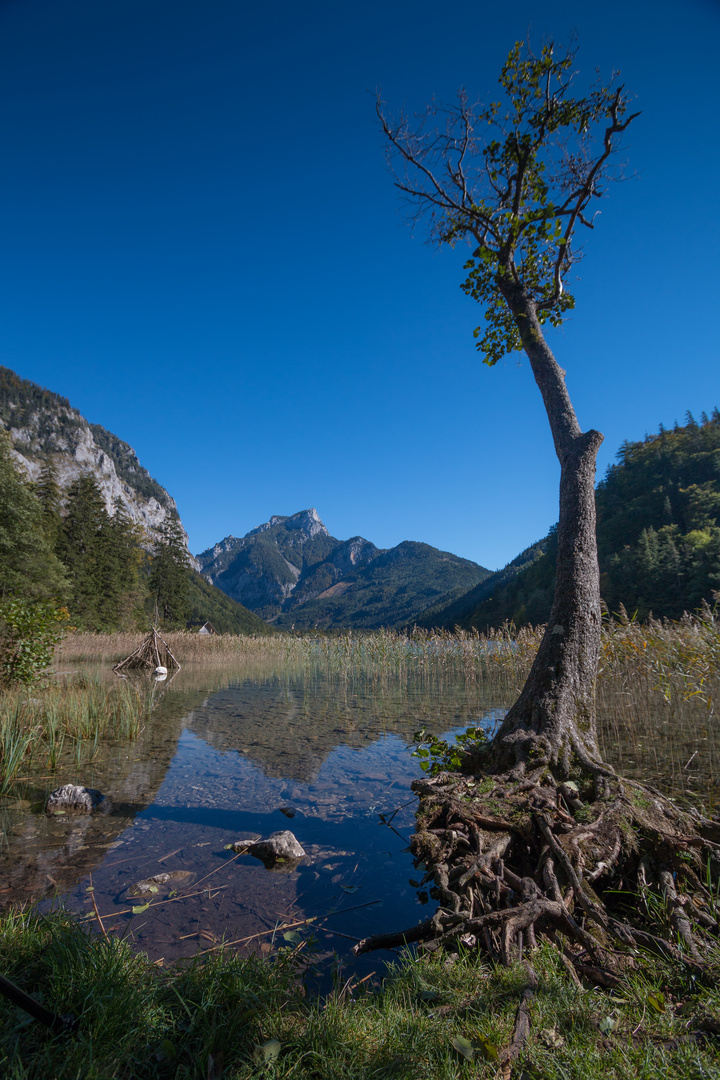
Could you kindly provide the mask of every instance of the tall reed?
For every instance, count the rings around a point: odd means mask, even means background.
[[[641,625],[622,613],[604,623],[597,693],[599,738],[603,755],[622,771],[656,779],[715,806],[714,776],[720,775],[720,734],[716,720],[716,702],[720,701],[720,617],[707,606],[700,612],[677,621],[651,620]],[[536,654],[543,628],[516,629],[509,625],[485,635],[472,631],[346,632],[339,634],[279,634],[271,637],[205,636],[190,632],[168,633],[167,639],[182,665],[242,664],[247,670],[265,664],[275,668],[300,667],[307,674],[348,682],[359,679],[389,685],[398,680],[438,686],[457,680],[478,684],[497,705],[507,705],[522,686]],[[104,635],[78,634],[68,637],[56,654],[61,666],[84,660],[117,660],[129,654],[138,644],[140,635]]]
[[[678,621],[649,619],[644,625],[627,618],[624,612],[606,624],[603,635],[598,688],[599,737],[606,757],[620,770],[651,778],[680,793],[704,800],[707,810],[714,810],[719,799],[716,784],[720,762],[720,735],[715,707],[720,699],[720,619],[717,611],[706,606],[696,615],[686,615]]]
[[[328,675],[392,676],[410,673],[435,677],[450,676],[483,681],[512,688],[524,679],[537,649],[541,632],[530,627],[516,632],[506,627],[487,635],[461,631],[454,632],[415,630],[409,633],[384,630],[326,635],[311,633],[302,635],[280,634],[270,637],[206,636],[186,631],[165,634],[166,639],[180,663],[217,663],[262,662],[282,664],[295,663],[322,667]],[[128,655],[139,643],[140,635],[123,634],[105,635],[85,633],[70,635],[57,650],[56,664],[61,666],[79,662],[114,662]]]
[[[149,715],[149,699],[143,690],[125,681],[107,685],[98,678],[81,675],[74,680],[5,691],[0,696],[0,794],[5,794],[22,766],[44,764],[53,771],[67,742],[73,740],[78,744],[100,738],[132,739],[140,732]]]

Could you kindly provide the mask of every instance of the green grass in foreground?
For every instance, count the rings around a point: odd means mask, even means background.
[[[73,1012],[81,1019],[77,1033],[56,1037],[4,1000],[0,1001],[0,1075],[9,1080],[67,1080],[171,1078],[317,1078],[321,1080],[397,1077],[409,1080],[497,1076],[499,1067],[493,1055],[508,1044],[525,979],[524,968],[496,969],[469,955],[399,962],[385,977],[382,988],[351,988],[347,984],[324,1001],[306,998],[289,950],[272,963],[229,957],[162,970],[133,954],[128,944],[85,934],[67,913],[44,916],[14,911],[0,923],[0,954],[5,974],[57,1012]],[[711,958],[711,976],[702,988],[676,968],[654,962],[612,994],[576,988],[549,947],[538,952],[533,961],[541,983],[532,1007],[532,1029],[512,1075],[527,1080],[671,1077],[680,1080],[720,1076],[720,992],[720,955]],[[452,1043],[459,1042],[475,1059],[469,1062]]]

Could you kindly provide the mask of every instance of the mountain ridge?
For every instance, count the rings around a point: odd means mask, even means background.
[[[368,629],[402,623],[441,598],[454,595],[488,576],[490,571],[473,562],[416,541],[405,541],[389,549],[379,548],[361,535],[341,541],[331,535],[314,507],[288,516],[276,515],[239,538],[231,535],[195,556],[205,579],[282,629],[355,627]]]
[[[688,412],[685,425],[646,435],[643,440],[626,441],[596,489],[597,530],[601,596],[609,612],[619,612],[622,607],[644,620],[651,615],[674,619],[720,600],[720,412],[715,408],[710,416],[703,413],[699,422]],[[427,628],[474,628],[483,632],[510,620],[516,625],[545,623],[549,618],[554,594],[557,536],[555,528],[544,539],[527,549],[505,568],[450,604],[436,604],[421,615],[417,624]]]
[[[163,528],[177,521],[184,539],[189,567],[187,585],[187,625],[199,625],[210,620],[220,632],[243,633],[270,633],[270,629],[261,619],[210,585],[199,575],[194,558],[187,549],[187,535],[182,527],[174,500],[140,463],[134,450],[130,445],[98,424],[91,424],[63,396],[22,378],[8,368],[0,366],[0,425],[10,436],[9,453],[16,469],[31,481],[37,481],[48,463],[54,464],[60,495],[60,506],[67,509],[67,493],[73,483],[86,473],[96,479],[107,516],[114,519],[118,503],[141,530],[140,545],[148,552],[154,551],[156,541],[163,541]],[[62,588],[72,591],[72,585],[66,580]],[[132,619],[132,613],[123,612],[122,619]],[[106,580],[102,588],[107,594],[108,584]]]
[[[274,515],[239,538],[230,534],[195,558],[187,551],[192,568],[203,573],[192,585],[194,619],[210,607],[213,595],[203,590],[218,588],[227,599],[282,629],[398,626],[444,598],[448,601],[490,575],[490,571],[471,561],[410,539],[387,550],[358,535],[343,541],[331,536],[314,506],[290,515]],[[187,539],[173,497],[142,467],[132,446],[102,426],[90,422],[61,395],[20,377],[8,368],[0,366],[0,423],[10,434],[13,458],[31,482],[38,479],[49,462],[54,466],[60,491],[60,507],[65,508],[68,489],[84,474],[91,473],[97,481],[107,514],[112,518],[119,504],[142,531],[142,547],[152,552],[167,526],[178,522],[187,549]],[[217,593],[211,609],[229,627],[238,613],[223,607]]]

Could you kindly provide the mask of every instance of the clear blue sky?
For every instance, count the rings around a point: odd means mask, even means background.
[[[494,96],[499,69],[515,39],[579,34],[581,69],[620,70],[642,113],[627,136],[628,169],[638,177],[614,187],[586,247],[573,319],[551,335],[582,425],[604,431],[600,477],[622,443],[720,403],[718,380],[720,4],[713,0],[605,0],[601,3],[459,0],[444,6],[428,0],[201,0],[0,0],[0,363],[66,396],[86,416],[130,442],[149,471],[174,495],[196,553],[225,536],[314,505],[335,537],[362,534],[380,546],[418,539],[497,568],[543,534],[557,518],[557,468],[539,393],[519,353],[491,370],[480,363],[471,337],[481,311],[459,290],[465,251],[435,252],[403,224],[374,115],[374,90],[379,87],[390,106],[421,109],[431,96],[450,101],[459,87]]]

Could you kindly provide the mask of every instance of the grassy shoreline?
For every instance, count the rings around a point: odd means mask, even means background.
[[[653,620],[642,625],[623,618],[605,622],[597,693],[599,743],[605,757],[621,772],[652,777],[674,792],[713,813],[719,801],[713,778],[720,775],[720,734],[714,721],[716,702],[720,701],[720,618],[709,609],[675,622]],[[489,634],[416,631],[410,634],[387,631],[358,635],[201,636],[187,631],[168,633],[168,642],[184,667],[242,665],[255,669],[286,665],[345,683],[357,678],[384,685],[406,678],[439,686],[454,679],[482,686],[499,701],[509,700],[521,687],[534,658],[542,632],[527,627],[516,634],[506,630]],[[142,683],[121,681],[109,684],[83,671],[83,666],[114,663],[136,648],[140,634],[72,634],[56,649],[55,670],[64,673],[28,688],[0,693],[0,795],[7,793],[15,776],[40,764],[52,770],[60,748],[106,739],[133,739],[148,719],[151,708],[149,689]]]
[[[225,954],[207,961],[162,968],[135,954],[127,943],[86,933],[68,914],[57,912],[40,917],[30,912],[13,912],[0,923],[0,949],[6,974],[53,1011],[74,1013],[79,1025],[72,1035],[55,1035],[0,998],[0,1073],[9,1080],[105,1080],[110,1077],[144,1080],[271,1077],[364,1080],[387,1077],[448,1080],[471,1076],[487,1079],[511,1074],[501,1068],[503,1052],[512,1038],[517,1007],[528,977],[522,964],[500,969],[470,954],[401,958],[382,976],[361,985],[340,975],[333,993],[321,1000],[304,989],[301,977],[312,945],[288,947],[271,962]],[[526,1080],[553,1080],[638,1077],[695,1080],[719,1076],[720,954],[712,958],[708,985],[699,986],[681,970],[659,961],[646,963],[611,994],[572,983],[553,949],[541,947],[532,960],[540,981],[531,1008],[531,1033],[511,1073]]]

